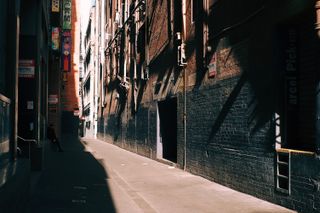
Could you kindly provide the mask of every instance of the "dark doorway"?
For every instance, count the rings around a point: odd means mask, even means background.
[[[159,114],[160,122],[160,130],[163,152],[163,158],[176,163],[177,161],[177,100],[176,98],[172,98],[167,100],[159,102],[158,103]]]

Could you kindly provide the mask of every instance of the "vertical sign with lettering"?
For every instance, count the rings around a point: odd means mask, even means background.
[[[59,12],[60,8],[60,4],[59,6],[60,1],[58,0],[52,0],[52,12]]]
[[[66,30],[70,30],[71,28],[71,11],[72,9],[71,0],[64,0],[63,3],[63,29]]]
[[[59,50],[60,46],[59,43],[60,45],[60,28],[58,27],[52,27],[52,50],[56,50],[55,51]]]
[[[62,51],[62,63],[63,71],[67,72],[70,71],[71,71],[71,35],[70,31],[67,31],[63,33]]]
[[[285,101],[284,105],[285,121],[285,130],[286,146],[289,148],[299,148],[299,116],[299,71],[299,31],[294,26],[289,26],[284,29],[282,35],[282,42],[283,46],[282,51],[282,65],[284,73],[285,80],[284,84],[285,86],[284,97]]]

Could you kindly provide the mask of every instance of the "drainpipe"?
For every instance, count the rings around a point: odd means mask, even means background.
[[[183,169],[186,170],[186,159],[187,151],[186,146],[187,142],[186,138],[187,134],[186,127],[187,126],[186,123],[186,69],[183,69],[183,92],[184,100],[183,117],[183,121],[184,137],[184,165]]]
[[[320,153],[320,91],[320,75],[318,71],[317,76],[316,95],[316,107],[315,111],[316,117],[315,131],[316,149],[316,154],[319,155]],[[317,0],[316,3],[315,7],[316,11],[316,19],[315,28],[317,32],[318,38],[320,38],[320,0]]]
[[[148,38],[149,34],[149,28],[148,21],[149,23],[148,12],[149,14],[148,9],[148,1],[145,1],[145,9],[146,7],[145,12],[145,58],[146,68],[145,73],[149,72],[149,42]]]
[[[187,69],[183,68],[183,102],[184,100],[183,109],[183,121],[184,137],[183,141],[184,145],[184,163],[183,169],[186,170],[186,163],[187,151],[186,147],[187,143],[187,139],[186,138],[187,134],[186,125],[187,127],[186,120],[186,70]],[[186,0],[183,0],[182,3],[182,21],[183,29],[182,38],[182,42],[181,47],[185,48],[186,33]]]

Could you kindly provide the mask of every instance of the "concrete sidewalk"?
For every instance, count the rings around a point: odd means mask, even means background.
[[[118,212],[122,213],[147,212],[154,212],[175,213],[182,212],[239,213],[279,213],[294,212],[281,207],[235,191],[186,172],[121,149],[116,146],[94,139],[83,138],[81,142],[75,137],[65,137],[60,141],[65,152],[56,152],[52,150],[48,142],[45,147],[45,167],[33,191],[27,212],[37,213],[49,212],[82,213]]]
[[[293,211],[236,191],[183,171],[147,158],[132,153],[110,144],[94,139],[82,139],[87,151],[91,152],[95,158],[99,160],[109,175],[107,182],[111,189],[111,193],[113,196],[115,208],[121,212],[184,212],[236,213],[268,213],[266,212],[278,213],[293,212]],[[126,208],[126,204],[122,203],[122,195],[131,201],[130,211]]]

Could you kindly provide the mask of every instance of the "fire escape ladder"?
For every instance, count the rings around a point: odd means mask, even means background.
[[[277,185],[276,187],[277,191],[290,195],[291,191],[291,162],[291,153],[289,152],[278,152],[277,150],[276,154],[277,156],[276,167],[277,171],[276,176]]]

